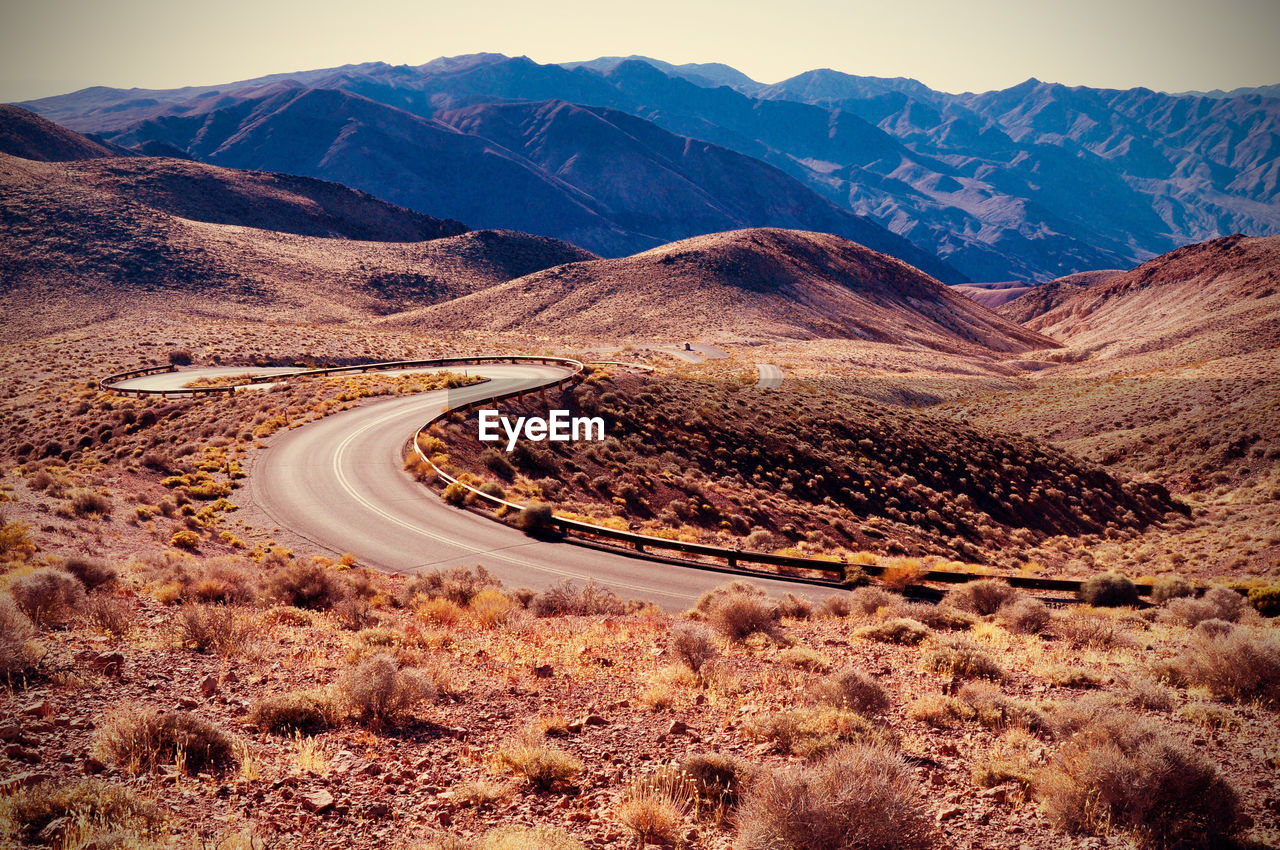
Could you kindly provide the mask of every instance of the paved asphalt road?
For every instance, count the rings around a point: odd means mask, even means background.
[[[759,374],[759,378],[756,387],[763,389],[774,389],[780,387],[784,377],[782,369],[776,365],[760,363],[756,364]]]
[[[447,400],[456,406],[461,399],[481,398],[522,386],[532,387],[567,374],[560,366],[488,364],[468,368],[493,380],[473,387],[380,400],[272,436],[250,466],[246,495],[279,526],[334,554],[351,552],[362,564],[393,572],[412,573],[444,567],[484,565],[509,586],[542,589],[566,578],[581,582],[593,578],[624,596],[652,601],[668,611],[688,609],[701,593],[733,578],[728,574],[652,562],[566,543],[535,541],[516,529],[450,506],[411,478],[403,469],[404,451],[416,429],[443,410]],[[831,590],[788,582],[751,579],[773,593],[793,592],[819,600]],[[208,373],[201,369],[179,373],[187,381]],[[172,375],[156,375],[155,379],[173,380]]]

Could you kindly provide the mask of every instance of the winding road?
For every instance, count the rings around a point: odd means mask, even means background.
[[[237,501],[261,511],[275,525],[334,555],[350,552],[362,564],[391,572],[412,573],[456,566],[484,565],[508,586],[542,589],[568,578],[580,583],[592,579],[622,595],[651,601],[670,612],[686,609],[704,592],[733,578],[725,573],[678,566],[562,542],[539,541],[491,519],[448,505],[404,471],[405,448],[418,427],[447,409],[516,389],[540,387],[569,373],[561,366],[525,364],[487,364],[469,367],[468,372],[491,378],[488,383],[372,402],[272,436],[251,461],[247,487]],[[259,369],[188,370],[130,379],[128,389],[174,388],[200,377],[265,372]],[[832,590],[789,582],[751,578],[771,593],[791,592],[817,599]]]

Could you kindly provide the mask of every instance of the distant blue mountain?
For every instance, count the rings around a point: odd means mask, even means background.
[[[369,135],[338,176],[319,152],[291,167],[289,146],[278,146],[260,167],[337,179],[416,209],[480,226],[512,213],[511,192],[489,195],[486,183],[472,202],[456,192],[447,208],[415,206],[404,194],[403,184],[426,185],[473,169],[469,156],[489,165],[502,158],[536,172],[541,189],[566,202],[542,207],[534,231],[572,240],[612,255],[652,241],[691,235],[714,221],[827,229],[853,239],[850,221],[875,222],[919,247],[916,260],[932,254],[946,261],[926,270],[954,280],[1045,280],[1088,269],[1126,267],[1181,245],[1235,232],[1261,236],[1280,233],[1280,102],[1262,90],[1204,95],[1069,87],[1032,80],[1002,91],[956,95],[935,91],[913,79],[862,77],[819,69],[767,87],[724,65],[675,65],[640,57],[612,57],[562,65],[541,65],[523,57],[476,54],[405,67],[370,63],[176,91],[94,89],[23,104],[64,125],[125,146],[160,141],[210,161],[242,155],[262,116],[239,104],[280,96],[286,89],[339,90],[415,116],[425,122],[401,133],[460,132],[478,141],[461,144],[447,167],[437,147],[429,169],[421,154],[389,154]],[[604,162],[622,137],[657,139],[650,128],[709,144],[705,158],[729,162],[729,151],[755,159],[777,193],[768,199],[742,182],[744,170],[714,173],[683,156],[675,166],[667,148],[589,172],[582,161]],[[304,149],[327,145],[349,152],[339,113]],[[663,206],[676,184],[688,189],[678,207]],[[907,250],[882,236],[878,248],[903,257]],[[699,207],[684,205],[696,188],[706,201]],[[546,107],[548,103],[580,105],[585,112]],[[587,133],[597,120],[617,132]],[[811,191],[777,179],[777,168]],[[644,120],[629,123],[600,106]],[[534,104],[522,110],[496,109],[513,103]],[[830,205],[861,218],[836,216]],[[654,192],[643,190],[661,172]]]

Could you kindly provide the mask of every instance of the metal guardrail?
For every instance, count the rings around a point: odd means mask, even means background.
[[[878,565],[852,565],[839,561],[736,550],[704,544],[686,542],[611,528],[553,515],[548,522],[563,532],[628,543],[641,556],[648,550],[669,551],[724,560],[728,571],[754,576],[787,578],[787,574],[744,568],[743,563],[822,573],[825,577],[816,583],[838,584],[843,580],[847,567],[854,566],[871,576],[881,576],[888,568]],[[412,440],[413,451],[445,484],[456,484],[486,503],[516,511],[523,510],[526,506],[483,492],[439,468],[422,449],[420,438],[430,427],[453,413],[464,413],[480,406],[523,395],[537,390],[531,389],[507,393],[488,399],[475,401],[441,413],[419,428]],[[1032,590],[1078,593],[1082,584],[1079,580],[1038,578],[1022,576],[929,570],[921,573],[915,581],[957,584],[989,578],[1003,580],[1013,587]],[[543,390],[553,386],[561,386],[578,378],[580,371],[569,377],[537,388]],[[688,566],[719,569],[724,568],[681,558],[680,563]],[[1150,595],[1151,585],[1136,585],[1139,595]]]

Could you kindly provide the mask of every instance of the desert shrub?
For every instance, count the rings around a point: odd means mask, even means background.
[[[942,631],[963,631],[971,628],[977,620],[973,615],[962,610],[946,605],[936,605],[924,602],[899,602],[892,607],[893,616],[916,620],[932,629]]]
[[[1172,600],[1167,604],[1165,614],[1167,618],[1193,628],[1204,621],[1214,619],[1232,623],[1238,622],[1249,608],[1248,600],[1236,591],[1220,586],[1210,587],[1201,598],[1179,598]]]
[[[1141,679],[1130,686],[1128,701],[1134,707],[1159,712],[1167,712],[1172,710],[1176,703],[1174,695],[1170,689],[1148,679]]]
[[[582,762],[567,752],[547,745],[544,738],[531,732],[526,732],[507,739],[499,745],[494,755],[495,762],[502,769],[521,776],[535,787],[546,789],[558,782],[566,782],[577,776],[583,769]]]
[[[1018,599],[1022,594],[1005,582],[994,579],[982,579],[963,584],[947,593],[945,602],[957,608],[983,616],[993,615],[1003,606],[1011,603]]]
[[[908,586],[920,580],[928,570],[917,558],[901,557],[890,559],[886,564],[880,576],[880,580],[883,585],[897,591],[902,591]]]
[[[549,505],[539,503],[528,505],[522,508],[516,516],[516,527],[528,534],[534,536],[547,532],[553,528],[553,512]]]
[[[231,606],[219,605],[189,604],[182,607],[177,615],[176,630],[179,641],[184,647],[201,652],[213,652],[223,655],[228,655],[243,649],[246,642],[256,630],[258,624],[251,613]]]
[[[114,581],[117,576],[116,570],[100,559],[81,556],[73,556],[64,563],[63,568],[77,578],[87,590],[93,590]]]
[[[665,767],[650,775],[633,778],[624,789],[614,812],[615,817],[631,835],[639,846],[654,844],[672,846],[684,841],[686,819],[695,809],[698,799],[697,787],[691,779],[678,770]]]
[[[500,588],[502,583],[481,565],[474,568],[458,567],[432,571],[421,575],[413,579],[405,589],[408,600],[418,595],[424,595],[430,598],[445,598],[460,606],[466,607],[475,596],[483,590]]]
[[[1212,763],[1150,721],[1113,717],[1082,730],[1069,740],[1050,763],[1034,778],[1034,790],[1048,819],[1058,828],[1073,833],[1102,834],[1117,828],[1128,833],[1142,845],[1159,848],[1226,846],[1239,821],[1239,798],[1234,788],[1223,778]]]
[[[972,712],[970,708],[953,697],[938,693],[929,694],[912,701],[907,707],[907,716],[912,719],[923,722],[935,728],[953,728],[958,722],[972,719]]]
[[[1033,704],[1006,695],[997,687],[991,684],[974,682],[965,684],[959,691],[958,701],[967,708],[967,712],[962,709],[961,713],[971,713],[967,719],[971,719],[988,728],[999,730],[1015,728],[1038,734],[1050,734],[1051,725],[1043,712]]]
[[[853,611],[866,615],[872,615],[882,608],[891,607],[901,600],[900,596],[891,593],[880,587],[871,586],[857,588],[848,594],[847,598]]]
[[[473,622],[480,628],[490,629],[509,621],[515,612],[518,604],[513,598],[495,589],[485,589],[476,594],[471,600],[468,606],[468,612]]]
[[[449,599],[441,597],[441,598],[428,599],[419,605],[416,610],[417,615],[426,622],[438,627],[448,627],[457,623],[463,617],[463,609],[456,603]]]
[[[348,597],[348,588],[339,573],[319,563],[308,561],[292,561],[275,569],[267,578],[265,583],[269,595],[278,602],[300,608],[316,610],[326,610]]]
[[[1036,738],[1021,730],[1013,729],[1002,735],[986,753],[976,759],[969,775],[973,784],[981,788],[992,788],[1012,781],[1025,792],[1032,784],[1034,777],[1034,766],[1030,751],[1036,744]]]
[[[137,616],[137,607],[131,600],[115,596],[98,594],[91,596],[83,606],[82,613],[85,622],[91,627],[117,637],[122,637],[128,634],[132,628]]]
[[[24,788],[20,787],[0,800],[0,836],[21,845],[49,845],[62,847],[69,833],[83,824],[91,825],[94,831],[108,834],[119,831],[150,833],[159,829],[163,821],[163,812],[152,803],[137,796],[128,787],[107,784],[95,778],[69,783],[48,781]]]
[[[160,765],[178,765],[190,775],[220,769],[236,763],[235,741],[212,722],[185,711],[164,712],[151,709],[126,708],[111,715],[96,731],[93,744],[93,756],[106,763],[120,765],[132,771],[151,770]]]
[[[739,642],[754,634],[761,633],[778,640],[780,634],[777,605],[759,588],[744,581],[735,581],[704,593],[693,610],[706,618],[709,624],[728,639]]]
[[[1003,606],[996,612],[997,621],[1010,632],[1021,634],[1038,634],[1048,626],[1052,618],[1049,608],[1040,600],[1030,597],[1023,597],[1011,603]]]
[[[486,449],[480,453],[478,460],[485,468],[509,482],[514,477],[516,470],[505,455],[492,449]]]
[[[0,675],[6,682],[11,683],[14,677],[27,673],[33,669],[43,653],[33,641],[36,631],[30,620],[18,607],[8,594],[0,594]]]
[[[28,527],[23,523],[15,521],[6,522],[0,515],[0,556],[12,559],[24,560],[34,553],[37,547],[28,534]]]
[[[577,585],[567,579],[538,594],[531,601],[528,607],[537,617],[547,617],[573,615],[619,615],[627,612],[628,606],[617,594],[592,580],[583,585]]]
[[[1091,613],[1086,609],[1076,609],[1051,618],[1051,632],[1064,640],[1073,648],[1090,648],[1107,649],[1132,645],[1132,639],[1117,622],[1108,616]]]
[[[463,504],[470,492],[468,488],[462,483],[457,480],[448,484],[442,492],[441,497],[446,503],[458,506]]]
[[[756,740],[771,742],[781,751],[808,758],[816,757],[845,743],[854,742],[892,740],[892,735],[854,712],[829,706],[797,708],[785,711],[769,712],[756,715],[743,725],[746,734]]]
[[[379,619],[373,606],[367,600],[352,596],[337,603],[332,609],[340,628],[351,631],[358,631],[377,625]]]
[[[188,349],[173,349],[168,354],[168,361],[171,365],[178,366],[189,366],[193,361],[193,355]]]
[[[799,669],[814,672],[826,672],[831,666],[831,659],[826,655],[810,647],[797,643],[782,650],[778,656],[778,660],[787,665]]]
[[[423,701],[435,698],[437,690],[428,676],[417,670],[400,668],[394,657],[383,652],[363,660],[358,666],[347,671],[339,680],[338,691],[345,707],[354,713],[361,722],[378,727],[397,725],[402,722],[413,708]]]
[[[792,593],[788,592],[777,603],[779,616],[792,619],[804,620],[809,618],[813,615],[814,607],[813,603]]]
[[[1211,638],[1225,637],[1236,629],[1236,624],[1220,619],[1215,618],[1202,621],[1196,624],[1192,631],[1193,635]]]
[[[958,640],[930,650],[924,657],[924,664],[927,669],[945,675],[962,678],[976,678],[1001,679],[1004,674],[999,666],[980,645],[966,640]]]
[[[66,621],[76,613],[84,603],[86,597],[83,585],[71,574],[62,569],[51,567],[43,567],[15,579],[9,584],[9,590],[18,607],[37,625],[42,625]]]
[[[1193,634],[1187,645],[1179,655],[1164,664],[1160,672],[1175,684],[1186,684],[1205,687],[1218,699],[1241,700],[1255,699],[1266,704],[1280,703],[1280,639],[1257,630],[1239,627],[1224,635]]]
[[[267,732],[290,734],[295,733],[312,734],[335,724],[339,718],[339,710],[334,698],[328,693],[319,689],[287,692],[264,697],[251,707],[247,720],[251,727]]]
[[[852,668],[846,668],[827,677],[811,686],[810,693],[818,702],[835,707],[848,709],[863,715],[874,715],[882,713],[890,707],[888,695],[880,684],[870,677]]]
[[[718,650],[710,630],[698,623],[677,623],[668,631],[668,648],[672,655],[696,674],[702,670],[704,664],[718,655]]]
[[[170,544],[176,548],[194,552],[198,550],[201,540],[198,534],[188,529],[183,529],[174,533],[170,540]]]
[[[1194,587],[1185,577],[1178,575],[1163,575],[1154,580],[1151,598],[1157,604],[1164,604],[1173,599],[1192,596],[1195,591]]]
[[[907,645],[916,645],[923,641],[930,633],[929,629],[921,623],[915,620],[904,618],[895,618],[859,629],[854,633],[857,637],[877,642]]]
[[[898,754],[880,745],[849,746],[833,753],[819,763],[764,774],[747,790],[738,814],[739,827],[736,846],[744,850],[913,850],[932,846],[932,825],[926,814],[921,793],[908,766]]]
[[[1110,572],[1093,575],[1083,582],[1078,593],[1079,599],[1087,604],[1099,607],[1118,607],[1135,605],[1138,600],[1137,590],[1132,581],[1119,573]]]
[[[1251,588],[1248,593],[1248,601],[1262,616],[1270,618],[1280,616],[1280,585],[1260,586]]]
[[[745,759],[733,755],[716,753],[687,756],[679,765],[681,771],[692,781],[700,803],[700,809],[724,813],[736,807],[739,803],[741,792],[750,782],[756,769]]]
[[[77,517],[110,516],[112,506],[109,498],[97,492],[86,490],[77,490],[71,494],[70,505],[70,511]]]
[[[850,615],[854,609],[849,594],[831,594],[820,603],[818,609],[819,613],[829,616],[842,618]]]

